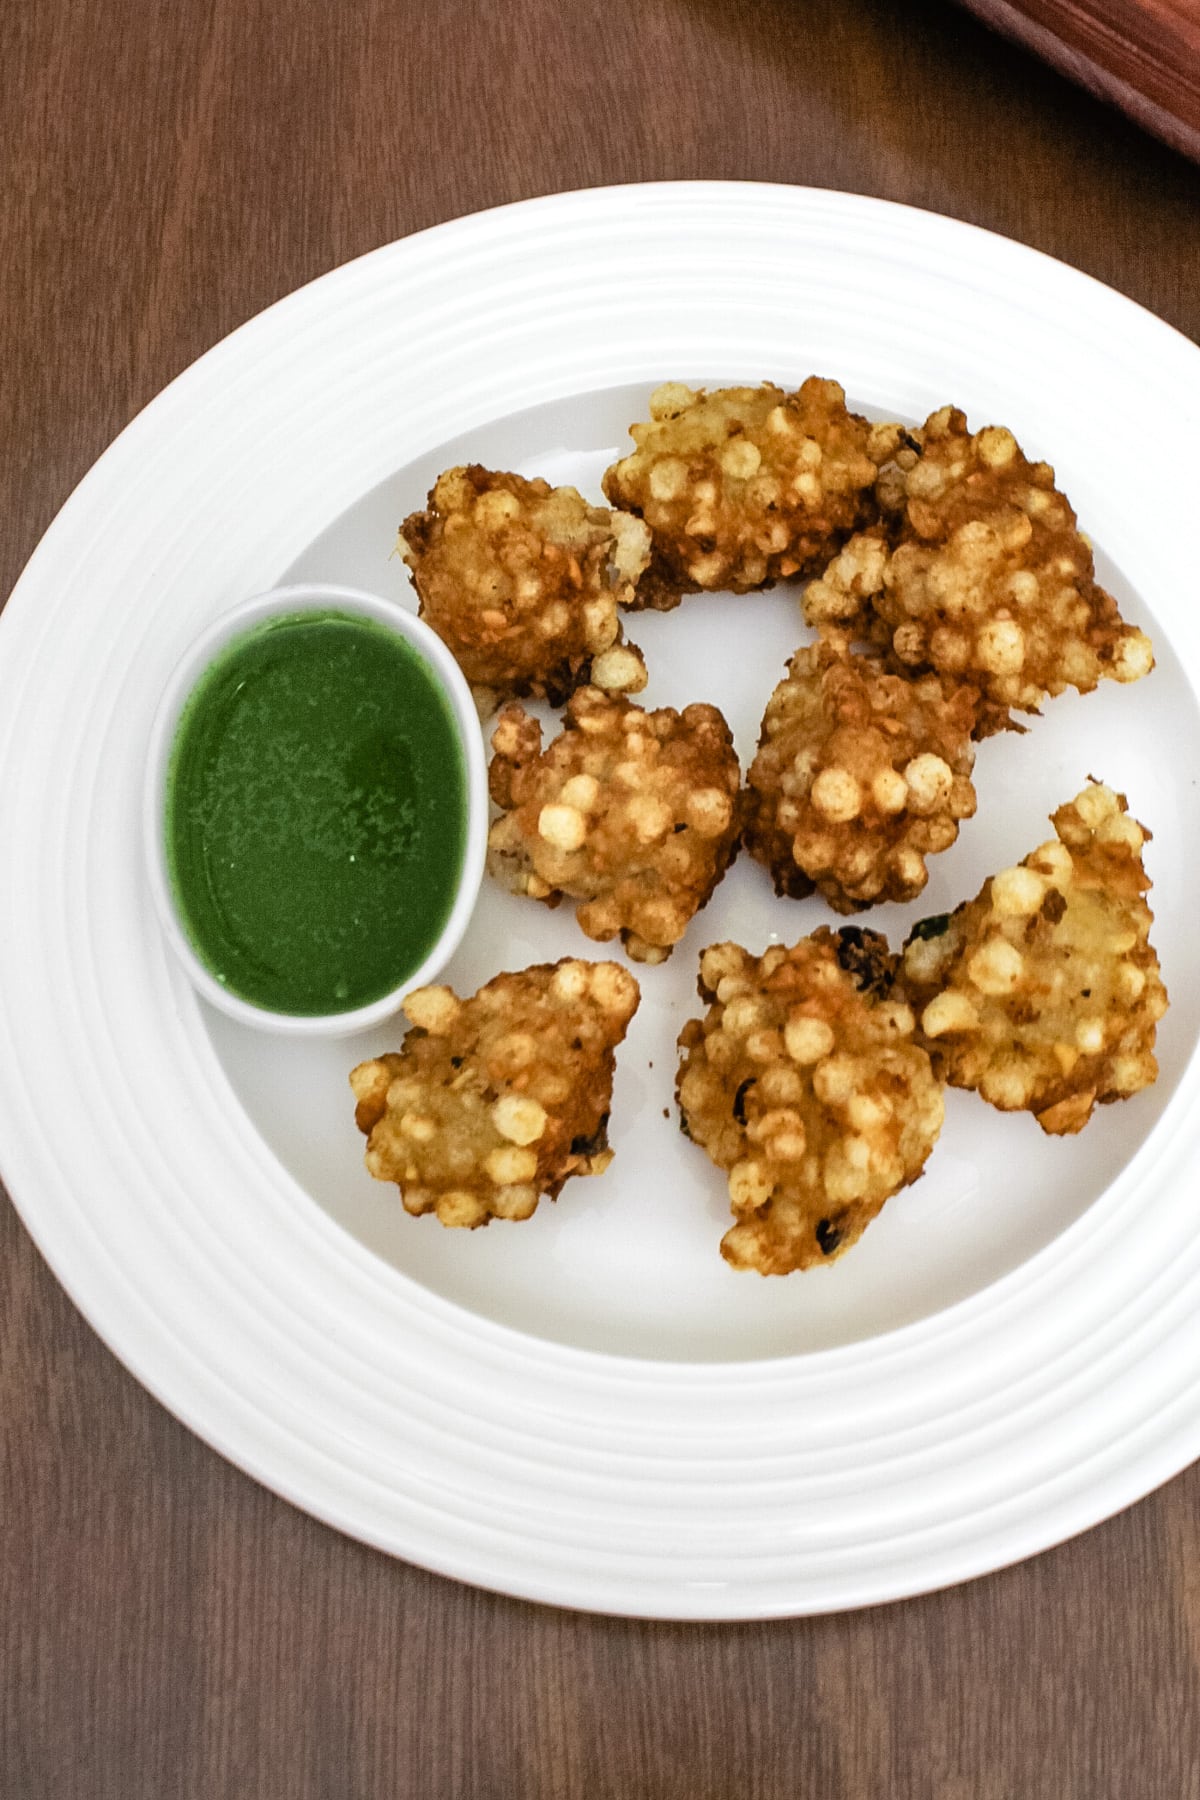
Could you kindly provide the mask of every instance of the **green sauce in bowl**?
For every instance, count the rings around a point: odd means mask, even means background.
[[[388,995],[423,965],[446,927],[462,880],[468,833],[468,779],[458,725],[438,678],[412,644],[368,615],[332,608],[275,613],[224,645],[201,676],[181,712],[169,753],[165,786],[165,862],[176,914],[198,958],[225,991],[272,1013],[303,1016],[342,1014]]]

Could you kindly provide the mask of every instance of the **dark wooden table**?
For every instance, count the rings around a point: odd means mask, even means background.
[[[654,1625],[560,1613],[466,1589],[340,1539],[227,1466],[145,1395],[68,1303],[5,1201],[0,1207],[0,1800],[349,1800],[369,1796],[721,1800],[904,1800],[1132,1800],[1200,1796],[1200,1467],[1078,1541],[965,1588],[859,1615],[731,1628]],[[1019,238],[1091,272],[1200,338],[1200,170],[940,0],[514,0],[489,7],[472,0],[183,0],[161,8],[127,0],[9,0],[0,11],[0,517],[0,592],[6,593],[45,526],[105,444],[158,389],[213,341],[284,292],[365,249],[460,213],[555,189],[669,177],[757,178],[862,191],[936,209]]]

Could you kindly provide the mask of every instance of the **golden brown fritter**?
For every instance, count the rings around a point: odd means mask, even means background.
[[[746,844],[751,854],[771,871],[777,892],[800,898],[817,890],[835,911],[847,914],[882,901],[907,902],[921,892],[927,881],[926,855],[948,848],[957,838],[959,820],[975,813],[972,734],[977,696],[971,687],[930,674],[916,679],[891,672],[881,657],[854,653],[844,637],[831,633],[795,654],[767,706],[756,756],[750,770]]]
[[[1156,1080],[1155,1027],[1168,1005],[1150,935],[1152,915],[1144,896],[1150,884],[1140,855],[1149,833],[1127,814],[1125,798],[1095,782],[1052,816],[1058,837],[986,882],[978,896],[949,915],[919,924],[903,952],[902,983],[920,1014],[920,1030],[938,1069],[952,1086],[971,1089],[1003,1111],[1029,1110],[1051,1135],[1078,1132],[1096,1105],[1128,1097]]]
[[[412,1025],[399,1051],[362,1063],[351,1074],[358,1126],[368,1137],[365,1165],[374,1177],[399,1184],[403,1206],[411,1214],[434,1212],[444,1226],[477,1227],[497,1218],[528,1219],[542,1194],[555,1199],[568,1177],[602,1173],[613,1159],[607,1138],[616,1045],[622,1040],[640,999],[637,981],[619,965],[568,960],[497,976],[469,999],[461,1000],[446,986],[430,986],[410,994],[403,1007]]]
[[[874,426],[846,409],[844,392],[837,382],[811,377],[793,394],[771,384],[704,391],[666,382],[650,396],[650,421],[630,426],[637,449],[608,469],[602,483],[608,500],[646,520],[654,539],[651,564],[637,585],[635,605],[670,611],[685,592],[707,590],[752,591],[786,577],[803,578],[817,573],[853,532],[877,517],[874,486],[880,465],[893,455],[904,437],[899,426]]]
[[[493,800],[504,809],[489,836],[489,869],[504,885],[554,906],[564,894],[580,902],[576,918],[592,939],[609,940],[619,933],[631,958],[648,963],[664,962],[697,911],[706,903],[733,857],[738,837],[740,771],[729,728],[717,708],[704,704],[647,712],[627,700],[584,688],[571,697],[563,731],[543,752],[540,725],[516,705],[505,708],[495,729],[489,783]]]
[[[1121,619],[1116,602],[1095,580],[1093,553],[1048,464],[1028,462],[1008,429],[992,426],[971,435],[962,412],[948,407],[931,416],[924,427],[882,472],[877,490],[892,544],[890,555],[881,550],[879,537],[848,552],[867,571],[854,585],[833,569],[805,594],[805,616],[813,625],[840,624],[886,645],[901,666],[974,682],[984,695],[976,735],[983,736],[1011,724],[1011,711],[1036,712],[1045,700],[1071,687],[1090,692],[1102,678],[1135,681],[1154,667],[1150,639]]]
[[[890,1196],[919,1177],[943,1121],[943,1092],[925,1051],[914,1041],[914,1015],[907,1004],[890,996],[896,960],[881,935],[848,926],[835,933],[824,926],[790,950],[776,945],[757,958],[730,942],[710,947],[701,957],[699,990],[709,1012],[683,1026],[677,1095],[683,1129],[726,1174],[736,1223],[721,1240],[722,1255],[735,1267],[779,1275],[828,1261],[854,1243]]]
[[[612,691],[640,692],[647,678],[640,650],[625,643],[616,605],[629,599],[650,555],[647,527],[629,515],[589,505],[575,489],[472,466],[451,469],[438,477],[425,509],[404,520],[398,547],[412,574],[420,602],[420,614],[451,649],[485,711],[503,696],[532,695],[559,704],[578,686],[588,682]]]

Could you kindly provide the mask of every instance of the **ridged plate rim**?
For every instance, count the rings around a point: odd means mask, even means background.
[[[1039,413],[1086,499],[1105,501],[1105,548],[1155,601],[1191,679],[1200,667],[1200,627],[1188,613],[1182,553],[1151,521],[1188,516],[1184,477],[1200,409],[1200,351],[1124,297],[1034,251],[951,220],[855,195],[753,184],[698,183],[586,190],[474,215],[391,244],[302,288],[219,343],[152,402],[99,460],[48,529],[0,619],[0,1046],[0,1165],[25,1223],[80,1310],[139,1379],[200,1436],[264,1484],[337,1528],[428,1568],[510,1594],[584,1609],[667,1618],[736,1619],[809,1613],[882,1602],[978,1575],[1059,1542],[1141,1496],[1200,1455],[1200,1243],[1192,1173],[1200,1122],[1194,1056],[1154,1134],[1077,1224],[1006,1279],[919,1324],[849,1347],[765,1363],[683,1365],[597,1355],[534,1339],[462,1311],[370,1256],[292,1182],[241,1114],[191,996],[156,937],[136,841],[138,737],[182,642],[221,607],[273,582],[315,534],[399,465],[473,426],[567,394],[706,367],[761,378],[804,343],[813,365],[901,410],[989,353],[998,390]],[[1145,450],[1113,494],[1107,422],[1135,403]]]

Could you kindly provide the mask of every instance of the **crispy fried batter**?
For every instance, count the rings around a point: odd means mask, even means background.
[[[1115,600],[1096,583],[1092,551],[1048,464],[1028,462],[1009,430],[993,426],[970,435],[962,412],[948,407],[931,416],[921,432],[883,469],[876,489],[894,546],[889,557],[876,536],[841,559],[861,563],[867,571],[855,584],[836,566],[804,596],[805,614],[811,624],[839,623],[885,644],[902,666],[972,681],[984,694],[975,735],[984,736],[1012,724],[1010,711],[1036,712],[1045,700],[1072,687],[1087,693],[1103,678],[1131,682],[1151,671],[1154,655],[1147,635],[1122,621]]]
[[[554,905],[564,894],[581,902],[576,917],[587,936],[601,941],[620,935],[631,958],[648,963],[664,962],[697,911],[706,903],[733,857],[738,837],[740,771],[729,728],[717,708],[697,702],[680,713],[668,707],[649,713],[624,699],[584,688],[570,699],[564,730],[543,752],[540,727],[518,704],[504,709],[493,736],[494,758],[488,775],[492,797],[504,810],[489,836],[489,870],[508,887]]]
[[[919,1011],[922,1038],[949,1084],[977,1091],[1001,1111],[1030,1110],[1048,1134],[1077,1133],[1090,1118],[1094,1105],[1128,1097],[1156,1080],[1155,1027],[1168,1005],[1156,954],[1148,939],[1153,916],[1144,896],[1150,884],[1140,854],[1150,834],[1127,814],[1125,798],[1095,782],[1052,816],[1058,839],[1043,844],[1020,864],[987,880],[978,896],[949,916],[923,922],[912,934],[903,953],[902,983]]]
[[[928,674],[918,679],[891,673],[881,657],[853,653],[846,638],[832,632],[796,653],[767,705],[757,754],[749,772],[748,850],[771,871],[777,892],[803,897],[816,889],[835,911],[847,914],[881,901],[905,902],[920,894],[927,881],[926,855],[948,848],[957,839],[958,821],[975,813],[972,731],[977,695],[971,687]]]
[[[903,437],[899,426],[874,426],[846,409],[844,392],[837,382],[811,377],[793,394],[771,384],[706,391],[666,382],[650,398],[651,421],[630,426],[637,449],[607,470],[602,486],[611,502],[644,518],[653,535],[653,558],[636,589],[635,605],[670,611],[685,592],[704,590],[752,591],[786,577],[806,577],[820,570],[852,532],[877,517],[873,489],[880,464],[895,453]]]
[[[532,1215],[542,1194],[554,1199],[570,1176],[603,1173],[613,1158],[606,1141],[616,1049],[641,998],[636,980],[617,964],[569,960],[497,976],[469,999],[461,1000],[445,985],[416,990],[403,1007],[412,1025],[401,1050],[361,1064],[350,1074],[359,1128],[369,1137],[365,1164],[373,1177],[399,1183],[403,1207],[412,1214],[435,1213],[443,1225],[473,1228],[493,1218],[524,1219]]]
[[[507,695],[534,695],[558,704],[585,681],[613,691],[640,692],[647,678],[640,650],[625,643],[616,605],[629,599],[650,555],[646,525],[629,515],[589,505],[576,490],[471,465],[442,473],[429,495],[427,509],[404,520],[398,547],[412,574],[420,600],[420,613],[452,651],[485,710]]]
[[[942,1126],[944,1095],[925,1051],[915,1043],[911,1007],[889,996],[896,960],[881,935],[848,926],[835,933],[824,926],[790,950],[776,945],[757,958],[730,942],[711,947],[701,957],[699,990],[709,1012],[683,1026],[677,1095],[683,1129],[726,1174],[736,1220],[721,1242],[722,1255],[734,1266],[778,1275],[829,1261],[856,1241],[890,1196],[918,1177]]]

